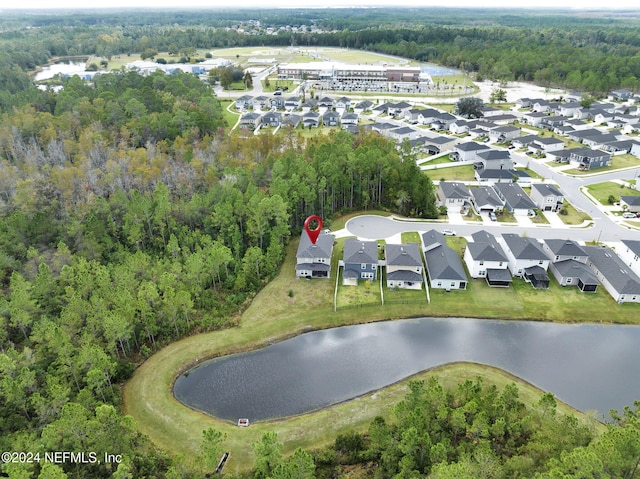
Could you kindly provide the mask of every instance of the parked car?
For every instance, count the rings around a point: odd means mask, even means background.
[[[442,232],[443,235],[448,236],[454,236],[456,235],[455,231],[454,231],[450,229],[443,229]]]
[[[493,221],[497,221],[497,218],[495,212],[491,211],[488,214],[490,220]]]
[[[622,215],[623,218],[636,218],[636,214],[632,212],[627,212],[629,211],[625,212]]]

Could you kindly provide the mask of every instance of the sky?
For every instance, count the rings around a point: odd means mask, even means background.
[[[371,6],[399,6],[424,7],[432,6],[447,7],[533,8],[540,9],[561,8],[584,9],[633,9],[633,0],[533,0],[517,2],[510,0],[485,0],[479,4],[478,0],[448,0],[444,2],[440,0],[389,0],[315,0],[311,2],[296,0],[277,0],[273,2],[267,2],[255,0],[237,0],[233,2],[225,0],[94,0],[89,2],[85,0],[21,0],[16,2],[8,2],[0,8],[0,12],[4,9],[37,9],[70,8],[76,9],[99,8],[145,7],[152,8],[178,8],[182,9],[191,7],[208,8],[266,7],[271,8],[277,7],[286,8],[333,7],[358,6],[362,7]]]

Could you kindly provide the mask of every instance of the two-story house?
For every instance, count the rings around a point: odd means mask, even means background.
[[[296,255],[296,278],[330,278],[331,260],[334,242],[334,236],[326,232],[321,232],[317,239],[315,244],[311,242],[307,233],[304,230],[301,235],[299,244]]]
[[[460,258],[458,254],[446,244],[446,240],[442,233],[435,230],[431,230],[422,234],[421,236],[429,281],[431,288],[440,289],[444,289],[448,291],[459,289],[464,290],[469,282]]]
[[[357,285],[359,280],[375,280],[377,277],[378,263],[378,243],[374,241],[363,241],[353,238],[345,239],[343,257],[344,266],[343,275],[343,285]]]
[[[441,206],[445,206],[450,212],[461,212],[469,208],[471,204],[471,194],[465,183],[450,181],[441,181],[438,186],[437,194]]]
[[[386,277],[387,287],[392,288],[421,289],[423,281],[423,264],[420,249],[418,243],[408,243],[400,245],[387,243],[385,247]]]
[[[547,239],[543,241],[543,249],[551,261],[549,269],[561,286],[575,286],[583,292],[595,292],[599,284],[598,280],[591,270],[587,265],[588,255],[584,248],[573,240]]]
[[[468,242],[463,257],[471,278],[485,278],[489,286],[493,286],[508,287],[512,282],[512,278],[508,268],[509,264],[509,260],[501,245],[499,244],[494,236],[485,230],[482,230],[472,234],[473,241]]]
[[[509,269],[513,276],[522,278],[531,283],[534,288],[539,289],[547,289],[550,281],[547,272],[550,261],[538,241],[529,237],[523,237],[516,234],[505,234],[502,235],[502,241],[505,246],[504,249],[509,259]]]
[[[531,199],[541,211],[546,211],[557,212],[563,207],[564,195],[555,186],[545,183],[536,184],[531,185]]]

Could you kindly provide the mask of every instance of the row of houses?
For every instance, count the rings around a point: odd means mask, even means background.
[[[564,201],[564,196],[556,186],[545,183],[531,184],[531,195],[529,196],[519,184],[514,182],[504,183],[498,183],[471,188],[461,182],[445,181],[439,183],[437,193],[440,206],[445,206],[449,211],[466,213],[471,207],[478,214],[494,212],[505,209],[517,216],[525,216],[531,214],[535,208],[544,211],[557,212],[562,208]]]
[[[640,240],[622,240],[619,257],[610,247],[583,246],[573,240],[553,239],[538,240],[513,234],[503,234],[498,238],[484,229],[473,233],[465,248],[463,257],[447,245],[445,236],[434,229],[421,234],[422,254],[418,243],[386,244],[384,248],[384,260],[379,259],[377,242],[349,238],[345,240],[343,258],[340,263],[343,267],[343,285],[357,285],[360,280],[376,281],[380,267],[386,267],[386,284],[390,288],[421,289],[426,275],[431,289],[465,290],[469,282],[467,271],[472,279],[484,279],[490,287],[509,287],[515,278],[521,278],[536,289],[548,289],[550,281],[549,271],[561,286],[576,286],[581,292],[595,292],[601,284],[618,303],[640,302]],[[330,278],[334,236],[323,231],[314,245],[303,231],[297,253],[296,278]]]
[[[366,100],[357,102],[353,102],[350,98],[345,96],[337,98],[327,96],[316,99],[312,98],[304,101],[298,96],[286,96],[280,95],[269,96],[261,95],[256,97],[248,95],[241,96],[235,100],[235,106],[238,111],[251,110],[258,110],[262,111],[272,109],[290,111],[300,111],[304,113],[311,111],[318,111],[323,112],[329,110],[333,110],[341,112],[349,111],[353,108],[353,112],[359,114],[371,110],[374,104],[370,101]]]
[[[330,127],[339,126],[345,129],[357,129],[359,118],[358,114],[346,112],[342,114],[335,111],[327,111],[322,115],[317,112],[312,111],[300,115],[294,113],[286,114],[276,111],[270,111],[265,113],[249,112],[241,116],[239,126],[243,128],[255,129],[261,127],[269,127],[290,126],[294,128],[301,124],[306,128],[316,128],[322,126],[328,126]]]

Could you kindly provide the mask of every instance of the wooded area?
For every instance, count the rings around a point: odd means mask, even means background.
[[[57,56],[125,54],[169,46],[207,48],[232,45],[291,44],[339,45],[377,50],[450,65],[505,79],[531,79],[602,92],[612,86],[638,87],[640,36],[623,22],[604,21],[595,28],[423,26],[351,31],[361,19],[322,18],[325,25],[346,21],[343,31],[330,34],[251,36],[198,23],[194,13],[178,16],[155,12],[141,25],[136,16],[56,15],[5,18],[0,40],[0,281],[0,450],[5,451],[86,451],[124,455],[122,464],[3,464],[0,471],[10,478],[202,477],[197,461],[186,463],[156,449],[137,433],[133,421],[119,412],[119,388],[140,362],[164,344],[192,333],[232,326],[241,309],[278,270],[288,238],[299,233],[305,217],[314,213],[328,219],[344,211],[376,208],[424,218],[436,217],[433,183],[418,170],[410,152],[373,133],[339,133],[307,139],[295,131],[259,136],[228,135],[219,103],[209,86],[187,73],[149,75],[120,71],[99,75],[90,85],[76,77],[65,79],[60,94],[36,89],[28,72]],[[417,471],[447,478],[447,469],[471,470],[480,458],[509,471],[503,449],[508,449],[523,471],[572,471],[569,459],[591,453],[591,435],[577,424],[551,423],[528,417],[520,405],[483,412],[499,394],[482,399],[479,386],[461,385],[465,400],[448,398],[432,384],[398,406],[396,425],[374,422],[367,436],[339,439],[351,445],[337,447],[339,460],[378,464],[378,477],[412,477]],[[286,461],[263,458],[277,452],[275,435],[258,448],[254,477],[292,477],[291,468],[306,468],[295,477],[321,477],[330,460],[301,451]],[[637,412],[628,412],[610,434],[629,434],[622,457],[639,459]],[[436,426],[427,408],[425,394],[439,395],[437,401],[449,401]],[[542,453],[528,450],[512,428],[517,423],[521,435],[537,436]],[[275,23],[292,21],[287,11],[266,17]],[[234,14],[219,20],[219,27],[238,20]],[[184,17],[185,28],[172,27]],[[212,433],[204,441],[220,441]],[[551,475],[542,477],[592,477]]]

